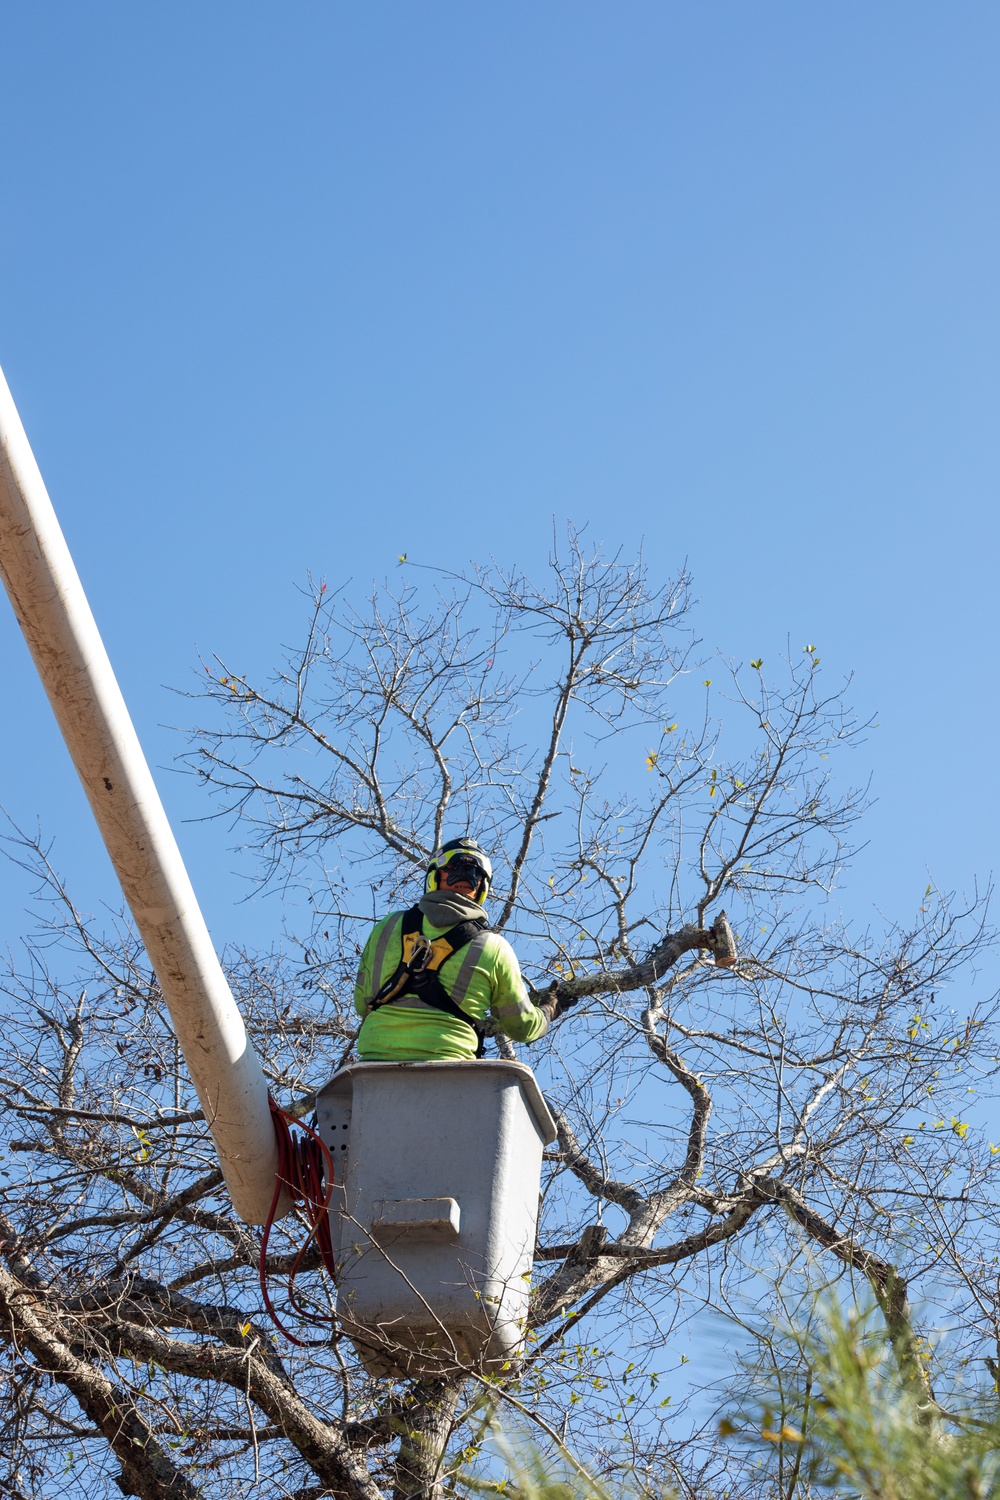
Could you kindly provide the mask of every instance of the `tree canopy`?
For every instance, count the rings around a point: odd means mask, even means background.
[[[11,851],[39,877],[38,919],[2,979],[9,1017],[0,1040],[0,1090],[4,1103],[0,1289],[5,1485],[11,1495],[78,1494],[342,1496],[355,1500],[459,1490],[496,1471],[484,1440],[493,1411],[570,1447],[596,1476],[626,1470],[643,1491],[754,1493],[760,1477],[721,1444],[702,1360],[723,1311],[750,1335],[766,1322],[772,1283],[814,1268],[871,1290],[909,1397],[930,1422],[953,1386],[997,1349],[995,1150],[968,1119],[968,1101],[998,1070],[994,997],[969,997],[975,962],[992,940],[982,898],[963,903],[932,887],[906,921],[852,920],[843,908],[851,843],[867,798],[846,764],[865,732],[809,643],[779,665],[711,656],[694,638],[688,576],[658,583],[641,562],[605,555],[572,532],[537,580],[490,564],[458,577],[406,565],[362,606],[343,589],[310,584],[305,643],[263,681],[215,659],[205,664],[187,764],[239,832],[263,888],[287,900],[289,939],[276,951],[227,953],[229,977],[280,1103],[302,1114],[354,1045],[353,969],[372,919],[411,902],[429,854],[446,838],[469,831],[494,853],[491,922],[511,940],[534,992],[556,984],[581,1002],[522,1058],[535,1068],[560,1130],[546,1161],[531,1318],[523,1362],[497,1376],[470,1369],[420,1381],[371,1381],[343,1338],[296,1346],[266,1321],[257,1276],[259,1238],[234,1218],[155,983],[127,919],[101,924],[79,910],[40,840],[14,836]],[[265,1266],[272,1285],[288,1274],[305,1231],[295,1218],[274,1229]],[[296,1282],[299,1305],[332,1314],[334,1290],[311,1251]],[[737,934],[736,964],[717,962],[722,911]],[[933,1355],[938,1308],[955,1328],[946,1362]]]

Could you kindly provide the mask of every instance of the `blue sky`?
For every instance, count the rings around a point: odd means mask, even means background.
[[[997,726],[993,637],[998,368],[998,8],[984,3],[609,3],[241,4],[5,4],[1,37],[0,356],[152,764],[169,767],[194,709],[167,689],[191,685],[198,651],[220,653],[238,670],[260,668],[298,634],[306,572],[364,585],[394,568],[397,553],[456,567],[476,558],[543,566],[553,519],[573,518],[613,548],[643,545],[657,575],[690,563],[705,643],[745,659],[816,641],[831,674],[855,672],[854,703],[880,723],[854,763],[878,799],[845,908],[908,916],[929,878],[961,888],[993,871],[997,824],[990,763]],[[116,896],[95,832],[9,610],[0,610],[6,729],[0,744],[0,799],[22,823],[40,817],[87,907]],[[218,941],[279,929],[281,912],[237,905],[245,892],[222,825],[180,822],[203,809],[189,783],[165,771],[158,777]],[[0,874],[0,935],[9,941],[22,926],[23,884]]]

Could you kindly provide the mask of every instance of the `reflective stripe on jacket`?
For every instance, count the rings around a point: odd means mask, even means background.
[[[471,1018],[482,1022],[489,1014],[510,1039],[529,1043],[544,1034],[548,1023],[542,1011],[529,1000],[512,947],[501,935],[487,930],[476,934],[471,943],[450,956],[437,972],[447,993]],[[416,995],[405,995],[366,1016],[357,1041],[362,1060],[470,1060],[476,1056],[477,1037],[472,1027],[424,1003]],[[401,931],[403,912],[394,912],[375,925],[366,942],[355,988],[355,1008],[360,1015],[366,1015],[366,1003],[397,969],[402,957]],[[434,927],[425,916],[422,923],[422,933],[432,941],[450,929]]]

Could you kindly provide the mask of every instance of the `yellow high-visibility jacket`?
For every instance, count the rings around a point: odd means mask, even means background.
[[[415,995],[404,995],[368,1014],[367,1003],[395,972],[402,959],[402,912],[393,912],[376,924],[365,943],[354,993],[355,1009],[365,1018],[357,1041],[361,1060],[378,1061],[474,1060],[479,1040],[472,1026],[428,1005]],[[490,1014],[509,1038],[523,1042],[533,1042],[547,1030],[547,1017],[529,1000],[514,950],[502,936],[486,929],[443,963],[437,973],[449,997],[474,1020],[483,1021]],[[422,933],[433,942],[451,929],[435,927],[425,915],[422,920]]]

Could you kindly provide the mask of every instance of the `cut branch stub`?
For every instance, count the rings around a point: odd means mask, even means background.
[[[644,960],[629,967],[616,970],[604,969],[558,981],[558,992],[564,1003],[572,996],[574,1000],[598,994],[619,993],[648,987],[658,982],[683,954],[699,949],[712,951],[717,967],[733,967],[737,960],[736,940],[724,912],[720,912],[711,929],[686,924],[675,933],[666,935]],[[551,999],[551,990],[540,991],[529,987],[529,994],[533,1003],[540,1007]]]
[[[713,940],[712,949],[717,967],[731,968],[737,963],[736,939],[724,910],[719,912],[710,930]]]

